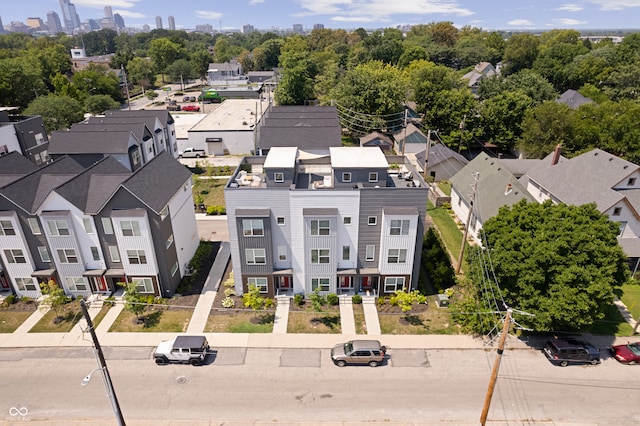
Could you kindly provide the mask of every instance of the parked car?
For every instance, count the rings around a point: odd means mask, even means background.
[[[190,97],[188,96],[184,96],[183,98],[183,102],[188,102],[190,101]]]
[[[195,96],[191,96],[189,99],[190,102],[196,102],[196,98]]]
[[[368,365],[372,367],[376,367],[384,360],[387,348],[381,345],[379,341],[375,340],[353,340],[342,344],[336,345],[331,351],[331,358],[336,366],[343,367],[349,364],[353,364]]]
[[[204,150],[202,149],[197,149],[193,147],[188,147],[183,150],[178,152],[178,157],[181,158],[196,158],[205,157],[207,156]]]
[[[167,106],[167,110],[172,111],[179,111],[181,110],[181,106],[177,104],[173,103],[169,103]]]
[[[588,343],[569,338],[563,339],[556,338],[549,341],[543,350],[544,353],[551,363],[564,367],[571,363],[582,364],[587,363],[595,365],[600,363],[600,354],[599,349]]]
[[[182,108],[183,111],[194,111],[196,112],[200,110],[200,108],[199,106],[191,105],[184,105]]]
[[[179,336],[172,340],[162,341],[155,350],[153,356],[157,365],[164,365],[172,363],[179,363],[190,364],[196,366],[202,365],[210,349],[207,339],[203,336]]]
[[[640,343],[629,343],[621,345],[616,345],[609,348],[610,352],[615,359],[622,363],[630,365],[636,364],[640,363]]]

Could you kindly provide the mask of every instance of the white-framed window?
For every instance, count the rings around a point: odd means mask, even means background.
[[[66,280],[67,288],[71,291],[84,291],[88,290],[87,283],[83,277],[66,277],[65,280]]]
[[[351,225],[352,221],[352,218],[350,217],[344,217],[343,220],[343,224],[346,225]]]
[[[26,258],[22,250],[20,249],[6,249],[4,251],[7,262],[12,264],[15,263],[26,263]]]
[[[51,262],[51,259],[48,250],[46,246],[39,246],[38,249],[39,255],[42,261],[45,262]]]
[[[100,259],[100,254],[97,246],[91,246],[90,249],[91,249],[92,257],[94,261],[99,261]]]
[[[37,287],[36,283],[34,279],[29,277],[30,278],[15,278],[16,285],[20,291],[37,291]]]
[[[384,290],[387,293],[392,293],[399,290],[403,290],[405,282],[405,277],[385,277]]]
[[[62,219],[56,220],[47,220],[47,224],[49,229],[52,236],[66,236],[70,235],[70,232],[67,221]]]
[[[406,258],[407,250],[405,249],[389,249],[388,253],[387,262],[390,263],[406,263]]]
[[[276,220],[278,225],[280,226],[284,226],[285,224],[285,217],[277,217]]]
[[[375,245],[366,245],[366,249],[365,258],[366,261],[374,261],[375,259]]]
[[[264,236],[264,224],[262,220],[258,219],[242,219],[243,236]]]
[[[162,222],[168,215],[168,206],[166,206],[161,210],[160,214],[161,220]]]
[[[274,181],[280,183],[284,182],[284,173],[280,172],[275,172],[274,175]]]
[[[141,159],[140,156],[140,152],[137,150],[136,150],[132,152],[132,159],[133,165],[137,165],[139,164]]]
[[[286,261],[287,259],[287,246],[283,245],[279,245],[277,248],[278,260],[281,261]]]
[[[409,235],[410,220],[390,220],[390,235]]]
[[[0,235],[9,236],[11,236],[16,235],[16,232],[11,221],[7,220],[0,220]]]
[[[343,246],[342,249],[342,259],[345,260],[349,260],[350,258],[350,246]]]
[[[141,236],[139,222],[137,221],[120,221],[120,225],[122,230],[122,235],[125,236]]]
[[[112,261],[112,262],[119,263],[121,262],[121,257],[120,259],[119,251],[117,246],[108,246],[110,257]]]
[[[131,277],[131,282],[135,283],[137,287],[138,292],[143,293],[152,293],[154,292],[153,287],[153,282],[151,278],[145,277],[133,277],[132,279]]]
[[[86,233],[88,234],[92,234],[94,233],[93,228],[93,226],[91,218],[83,218],[83,223],[85,230]]]
[[[370,172],[369,175],[369,182],[378,182],[378,173],[376,172]]]
[[[171,270],[171,275],[172,277],[175,276],[175,275],[178,270],[178,262],[176,261],[173,266]]]
[[[33,235],[41,235],[42,233],[39,222],[37,218],[28,218],[28,222]]]
[[[377,216],[369,216],[368,219],[368,225],[372,226],[377,224]]]
[[[312,219],[310,224],[311,226],[311,236],[326,235],[330,235],[330,220],[324,219],[320,220],[316,219]]]
[[[102,224],[104,231],[105,234],[112,234],[114,233],[111,219],[107,217],[103,217],[102,219],[101,217]]]
[[[128,262],[131,264],[146,264],[147,262],[146,255],[144,250],[126,250],[127,254]]]
[[[248,279],[247,277],[247,282],[248,286],[254,285],[259,289],[260,293],[267,293],[268,291],[268,281],[266,277],[249,277]]]
[[[330,263],[330,250],[328,249],[312,249],[311,252],[311,263],[314,264],[326,264]]]
[[[342,181],[346,183],[351,182],[351,178],[352,178],[351,172],[343,172],[342,175]]]
[[[613,216],[619,216],[621,214],[622,208],[620,207],[615,207],[613,211]]]
[[[265,249],[253,248],[255,249],[245,249],[246,263],[249,265],[266,264],[266,253]]]
[[[57,249],[57,252],[60,263],[66,264],[69,263],[78,263],[78,259],[76,253],[74,249]]]
[[[174,241],[174,237],[172,233],[167,240],[166,243],[166,249],[167,249],[172,245]]]
[[[330,289],[330,279],[328,278],[312,278],[311,281],[312,291],[316,291],[316,288],[323,292],[328,292]]]
[[[37,145],[43,144],[45,141],[43,133],[36,133],[35,135],[34,133],[34,138]]]

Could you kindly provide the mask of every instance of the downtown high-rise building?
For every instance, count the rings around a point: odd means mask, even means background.
[[[313,27],[314,30],[320,30],[324,29],[324,24],[314,24]]]
[[[114,15],[114,20],[115,24],[118,29],[119,32],[125,29],[125,23],[123,18],[120,14],[116,13]]]
[[[175,20],[173,16],[169,16],[168,19],[168,26],[169,30],[174,30],[176,29],[175,24]]]
[[[49,30],[49,34],[54,35],[60,32],[63,32],[63,28],[58,14],[54,11],[49,11],[47,14],[47,26]]]
[[[156,22],[156,27],[157,29],[161,29],[163,28],[162,19],[160,16],[156,16],[155,20]]]
[[[63,27],[67,33],[72,34],[75,29],[79,29],[81,25],[80,20],[75,8],[75,5],[68,0],[60,0],[60,6],[62,11],[63,21]]]
[[[303,26],[302,24],[293,24],[293,26],[292,28],[294,33],[298,34],[302,34],[304,33]]]
[[[255,30],[254,26],[249,24],[244,24],[242,28],[242,33],[247,34],[255,31]]]

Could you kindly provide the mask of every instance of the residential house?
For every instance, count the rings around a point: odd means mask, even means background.
[[[361,147],[369,147],[376,146],[380,148],[384,152],[391,152],[393,145],[391,138],[379,132],[375,131],[363,136],[359,139]]]
[[[208,85],[218,85],[223,84],[227,85],[242,84],[246,84],[247,79],[243,72],[242,65],[234,59],[231,60],[223,63],[210,63],[208,68],[207,75]]]
[[[161,110],[110,110],[105,112],[105,116],[121,119],[135,119],[139,118],[145,120],[150,118],[154,119],[153,131],[156,136],[156,148],[159,153],[162,149],[163,144],[166,150],[176,159],[178,155],[178,151],[175,128],[175,122],[174,118],[169,111],[160,109]]]
[[[49,162],[49,145],[48,136],[41,116],[25,116],[17,113],[18,109],[13,107],[2,107],[0,110],[0,155],[4,155],[14,151],[18,152],[36,165],[40,165]]]
[[[577,91],[572,89],[568,89],[563,93],[561,95],[557,100],[558,103],[561,103],[566,105],[573,109],[575,109],[584,104],[590,104],[595,103],[591,99],[582,95]]]
[[[428,156],[428,161],[426,165],[427,174],[435,181],[449,180],[464,167],[470,162],[465,157],[444,145],[440,143],[430,145]],[[415,154],[418,170],[424,175],[425,162],[427,161],[427,149]]]
[[[479,86],[480,80],[499,74],[495,67],[491,63],[487,62],[480,62],[475,66],[473,70],[465,74],[462,78],[463,79],[468,81],[467,85],[471,90],[473,94],[477,94]]]
[[[322,293],[354,293],[391,294],[395,291],[415,289],[419,273],[428,188],[417,173],[409,182],[398,173],[399,165],[415,170],[408,160],[401,156],[385,156],[380,149],[373,147],[328,147],[324,154],[306,152],[296,147],[271,147],[266,156],[245,157],[224,189],[236,293],[243,294],[251,284],[257,286],[263,294],[271,296],[298,293],[309,294],[317,289]]]
[[[404,154],[411,153],[417,153],[426,149],[427,137],[415,124],[409,122],[406,127],[399,130],[393,134],[394,144],[394,148],[397,154],[404,153]]]

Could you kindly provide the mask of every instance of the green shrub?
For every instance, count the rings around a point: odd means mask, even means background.
[[[224,295],[227,297],[231,296],[235,296],[236,293],[234,288],[230,287],[228,287],[224,289]]]
[[[331,293],[326,296],[326,303],[332,306],[335,306],[339,304],[339,299],[338,295],[334,293]]]
[[[3,302],[4,305],[7,306],[17,303],[18,299],[17,298],[14,294],[11,294],[5,298]]]
[[[379,297],[376,302],[377,306],[384,306],[388,301],[388,297]]]
[[[358,295],[360,294],[356,294],[352,296],[352,303],[355,304],[361,304],[362,302],[362,296]]]
[[[223,307],[226,308],[234,308],[235,306],[235,300],[229,297],[225,297],[221,302]]]
[[[445,210],[451,210],[451,206],[450,202],[443,202],[441,206],[440,207]]]
[[[212,250],[212,246],[209,242],[205,241],[201,241],[193,257],[189,263],[189,266],[194,269],[200,269],[205,259],[210,255]]]
[[[303,306],[305,302],[304,294],[298,293],[296,294],[295,294],[293,299],[295,304],[298,306]]]
[[[267,309],[273,308],[275,305],[275,304],[274,300],[270,298],[266,298],[264,302],[264,308]]]
[[[29,303],[33,303],[33,299],[29,297],[25,296],[22,296],[20,299],[21,302],[29,304]]]
[[[103,302],[103,306],[109,307],[113,307],[115,304],[115,297],[113,296],[108,296]]]
[[[322,307],[326,304],[326,298],[324,295],[320,294],[320,290],[318,286],[310,295],[309,297],[311,301],[314,310],[319,312],[322,311]]]

